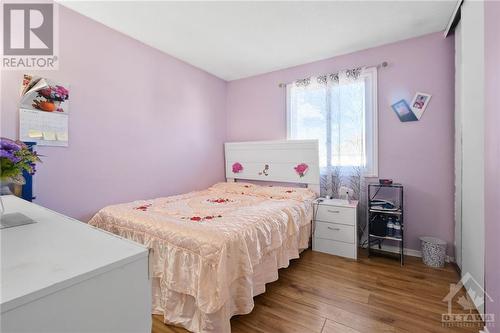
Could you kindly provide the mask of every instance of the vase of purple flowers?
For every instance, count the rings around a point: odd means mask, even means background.
[[[20,141],[16,141],[2,137],[0,141],[0,187],[1,195],[7,194],[11,194],[10,185],[15,184],[23,185],[25,182],[23,175],[23,171],[26,171],[33,175],[36,171],[35,164],[41,161],[37,153],[29,149],[27,145]],[[3,213],[3,204],[0,197],[1,208]]]

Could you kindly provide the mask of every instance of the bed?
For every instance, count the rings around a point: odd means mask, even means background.
[[[208,189],[175,196],[134,202],[106,207],[97,213],[88,223],[94,226],[148,246],[151,250],[151,261],[153,313],[163,315],[165,323],[181,326],[193,332],[231,332],[230,319],[233,315],[250,313],[253,308],[253,297],[265,291],[265,284],[277,280],[279,268],[287,267],[291,259],[298,258],[301,251],[309,246],[311,233],[312,205],[319,187],[318,147],[316,141],[301,140],[297,141],[226,143],[225,148],[227,182],[218,183]],[[303,184],[307,184],[306,188],[291,186],[263,186],[248,182],[257,180]]]

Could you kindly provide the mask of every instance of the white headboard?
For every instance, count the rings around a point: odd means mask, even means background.
[[[307,186],[319,194],[319,161],[318,140],[285,140],[283,141],[236,142],[232,143],[225,143],[226,178],[228,182],[238,179],[281,182],[307,184]],[[307,168],[306,172],[300,174],[304,167],[297,167],[301,164],[305,164]],[[243,167],[239,168],[238,163]]]

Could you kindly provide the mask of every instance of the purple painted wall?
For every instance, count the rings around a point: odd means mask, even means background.
[[[205,187],[224,179],[223,141],[281,139],[286,136],[284,91],[277,84],[314,74],[325,73],[360,65],[370,65],[388,61],[389,67],[379,71],[379,94],[380,148],[379,159],[380,177],[389,177],[406,184],[407,212],[407,243],[409,248],[419,249],[418,235],[433,235],[448,241],[451,254],[453,239],[453,112],[454,68],[452,39],[443,40],[440,33],[426,36],[228,83],[67,9],[60,6],[60,70],[37,73],[71,85],[70,148],[38,147],[39,152],[45,156],[35,180],[37,203],[85,221],[104,205],[132,200],[175,194]],[[17,137],[17,104],[19,87],[23,72],[2,71],[1,136]],[[416,91],[432,93],[433,97],[421,121],[413,123],[400,123],[389,106],[401,97],[410,100]]]
[[[60,70],[35,73],[71,84],[70,148],[41,147],[37,150],[45,156],[35,180],[37,203],[79,219],[86,220],[105,205],[134,200],[175,194],[205,187],[224,179],[223,146],[226,136],[225,98],[226,82],[104,26],[70,10],[60,6]],[[1,136],[17,137],[18,119],[17,104],[23,71],[1,71]]]
[[[389,67],[379,70],[378,81],[379,141],[379,177],[391,178],[404,184],[406,200],[407,248],[420,249],[419,235],[432,235],[447,241],[449,254],[453,252],[454,214],[453,208],[454,186],[454,58],[453,38],[443,39],[442,32],[425,36],[270,73],[230,82],[227,88],[227,120],[229,141],[280,139],[286,138],[285,105],[285,90],[277,87],[280,82],[288,82],[311,75],[332,72],[351,67],[377,64],[388,60]],[[389,105],[403,98],[409,102],[417,91],[426,92],[434,95],[420,122],[401,123]]]
[[[498,129],[500,122],[500,117],[498,103],[498,93],[500,89],[500,13],[500,1],[485,1],[485,8],[485,100],[486,111],[485,122],[485,229],[486,234],[485,253],[485,281],[486,291],[495,302],[486,302],[486,313],[491,313],[495,315],[496,321],[495,327],[489,327],[489,333],[500,332],[500,255],[500,243],[498,239],[500,232],[500,212],[498,208],[500,201],[500,135]]]

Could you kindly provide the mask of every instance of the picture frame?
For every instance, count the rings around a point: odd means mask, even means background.
[[[399,118],[401,122],[404,122],[417,121],[418,119],[415,115],[406,101],[406,100],[403,99],[391,105],[392,108],[396,114]]]
[[[47,78],[25,74],[22,82],[20,108],[29,110],[33,110],[58,114],[69,114],[69,89],[68,85],[57,82]]]
[[[432,96],[432,95],[426,93],[418,92],[417,92],[414,97],[410,105],[413,112],[417,118],[419,120],[420,120]]]

